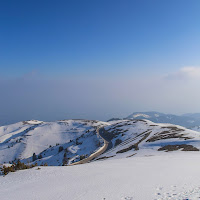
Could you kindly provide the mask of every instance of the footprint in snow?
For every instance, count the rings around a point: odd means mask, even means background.
[[[125,197],[121,197],[123,198],[120,200],[133,200],[133,197],[127,197],[129,196]]]
[[[160,190],[159,191],[157,187],[156,190],[158,191],[154,195],[158,197],[155,199],[164,200],[170,200],[168,199],[173,200],[200,200],[200,187],[189,187],[191,186],[186,187],[182,187],[180,192],[175,192],[175,189],[178,189],[178,186],[171,186],[171,190],[167,191],[169,192],[165,192],[162,194]]]
[[[164,188],[160,186],[155,189],[157,190],[162,190]]]

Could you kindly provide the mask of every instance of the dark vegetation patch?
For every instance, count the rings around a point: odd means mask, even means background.
[[[107,130],[106,131],[103,127],[101,130],[102,131],[104,135],[102,135],[106,138],[105,139],[107,138],[107,140],[111,140],[115,138],[119,135],[124,133],[128,131],[129,130],[125,130],[114,127],[114,128]]]
[[[112,118],[108,120],[107,121],[107,122],[112,121],[122,120],[119,118]]]
[[[168,126],[170,127],[164,127],[170,129],[174,131],[184,131],[184,129],[182,129],[172,126]]]
[[[14,171],[29,169],[34,167],[37,166],[37,163],[29,165],[27,165],[23,163],[18,160],[17,163],[13,163],[12,165],[7,167],[5,166],[4,165],[2,169],[1,170],[2,174],[5,175],[6,175],[10,172],[16,172]],[[43,166],[47,166],[46,162],[44,165],[40,165]]]
[[[25,125],[34,125],[34,124],[29,123],[29,121],[22,121],[22,124]],[[37,124],[36,125],[41,124],[43,123],[41,122],[40,122]],[[38,121],[36,120],[30,120],[36,122]]]
[[[180,129],[176,127],[172,127],[173,126],[169,127],[165,127],[163,128],[167,128],[170,130],[166,130],[156,134],[146,141],[149,142],[153,142],[158,140],[167,139],[176,138],[180,138],[185,140],[192,139],[191,137],[187,137],[186,135],[188,134],[185,133],[180,133],[185,130],[184,129]]]
[[[75,121],[79,121],[87,123],[98,123],[98,121],[97,120],[93,120],[79,119],[72,119]],[[87,124],[86,123],[86,125],[87,125]]]
[[[116,134],[115,130],[110,131],[112,130],[105,130],[103,127],[101,130],[103,133],[103,137],[104,135],[105,139],[110,140],[114,139],[119,133],[117,132]]]
[[[130,146],[129,147],[116,152],[117,153],[124,153],[133,149],[138,150],[137,144],[136,146],[135,144]]]
[[[137,154],[138,153],[133,153],[135,154],[132,154],[126,157],[127,158],[131,157]]]
[[[136,143],[133,145],[129,146],[129,147],[116,152],[117,153],[122,153],[132,150],[132,149],[139,150],[139,144],[144,140],[150,135],[151,131],[148,130],[142,133],[143,135],[145,133],[145,135],[141,138],[143,139],[141,139]],[[148,133],[145,132],[149,131]]]
[[[58,152],[64,151],[62,150],[64,149],[63,146],[59,146],[59,148]]]
[[[147,125],[147,122],[146,121],[142,119],[138,119],[137,121],[145,122]]]
[[[99,158],[95,159],[98,160],[107,159],[113,157],[115,157],[115,155],[107,157],[106,156]]]
[[[121,139],[116,139],[115,144],[116,147],[118,145],[123,142],[122,141]]]
[[[138,141],[135,145],[136,145],[136,150],[139,150],[139,146],[138,145],[150,135],[151,131],[147,133],[146,132],[148,131],[143,132],[146,133],[143,138]]]
[[[160,151],[167,151],[165,152],[171,151],[175,151],[181,149],[183,149],[180,151],[199,151],[199,149],[191,145],[183,144],[179,144],[181,145],[167,145],[162,147],[157,150]]]
[[[142,120],[130,120],[126,122],[119,122],[113,125],[109,128],[107,130],[103,128],[100,130],[104,132],[104,136],[106,136],[108,140],[111,140],[115,138],[120,134],[122,134],[128,131],[130,129],[126,129],[126,130],[120,127],[130,126],[134,126],[134,122],[135,123],[139,121],[144,121]]]
[[[88,157],[88,154],[83,154],[85,155],[80,155],[80,161]]]

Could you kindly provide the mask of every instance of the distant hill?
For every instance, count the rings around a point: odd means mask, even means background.
[[[107,122],[119,120],[123,120],[120,118],[112,118],[108,120],[107,121]]]
[[[158,123],[167,123],[179,125],[183,126],[188,128],[196,126],[200,126],[200,114],[187,114],[179,116],[177,115],[160,113],[158,112],[135,112],[130,115],[124,118],[125,119],[147,119],[153,122]]]
[[[187,114],[183,114],[182,116],[190,117],[196,119],[200,120],[200,113],[189,113]]]

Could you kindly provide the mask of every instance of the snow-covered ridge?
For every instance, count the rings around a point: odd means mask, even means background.
[[[29,125],[34,124],[39,124],[43,123],[43,121],[35,120],[30,120],[26,121],[23,121],[24,124],[31,124]]]
[[[125,119],[127,120],[116,120],[108,123],[94,120],[62,120],[54,122],[45,122],[33,120],[0,127],[0,164],[7,163],[11,163],[19,159],[25,163],[37,162],[39,164],[47,163],[49,165],[68,165],[86,158],[99,150],[105,145],[105,141],[108,141],[107,150],[96,158],[96,160],[107,158],[111,159],[123,157],[158,155],[166,152],[169,153],[175,151],[199,151],[200,147],[200,133],[177,125],[156,123],[146,120],[137,119],[133,120]],[[100,131],[100,137],[97,133],[98,128]]]
[[[150,118],[150,116],[146,114],[138,113],[139,114],[135,114],[134,113],[133,118],[141,117],[146,118]],[[159,116],[159,115],[158,114],[158,116]]]
[[[189,199],[194,200],[199,199],[200,177],[199,167],[200,161],[200,133],[180,126],[169,124],[162,124],[154,123],[148,120],[115,120],[110,123],[88,120],[64,120],[55,122],[27,123],[21,122],[0,128],[0,159],[5,159],[17,156],[24,162],[31,162],[33,152],[39,152],[35,161],[39,164],[47,162],[50,165],[61,165],[65,161],[69,163],[80,160],[80,156],[102,149],[103,143],[96,134],[98,128],[100,135],[105,137],[109,141],[108,150],[95,159],[95,161],[87,164],[65,167],[58,166],[50,167],[35,167],[31,169],[18,171],[14,173],[10,173],[4,177],[0,176],[0,186],[1,199],[40,199],[44,200],[51,199],[72,199],[70,200],[84,199],[91,200],[96,199],[125,200],[174,199]]]
[[[35,120],[31,120],[9,125],[0,127],[0,163],[10,163],[19,159],[23,162],[28,163],[33,161],[39,164],[46,163],[49,165],[61,165],[64,163],[66,164],[80,160],[80,156],[88,156],[102,146],[103,146],[103,142],[96,133],[96,128],[104,125],[108,125],[108,123],[92,120],[63,120],[55,122],[44,122]],[[35,156],[33,159],[33,154]]]
[[[97,158],[97,160],[107,159],[111,159],[125,157],[138,156],[142,156],[159,155],[167,152],[168,153],[176,151],[200,151],[200,133],[180,126],[169,124],[154,123],[148,120],[119,120],[114,123],[108,126],[104,127],[104,133],[110,141],[111,145],[110,149],[106,152]]]
[[[195,126],[193,127],[192,127],[189,129],[200,132],[200,126]]]

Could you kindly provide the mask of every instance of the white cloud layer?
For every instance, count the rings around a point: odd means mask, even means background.
[[[184,80],[188,79],[186,80],[196,79],[200,79],[200,67],[192,66],[186,66],[188,67],[184,67],[182,68],[178,71],[174,73],[168,74],[166,77],[167,79],[172,80]]]
[[[46,120],[54,120],[70,118],[82,118],[106,120],[113,117],[124,117],[135,111],[152,111],[152,110],[169,113],[177,113],[200,112],[200,95],[199,91],[200,79],[200,67],[184,67],[175,73],[171,73],[166,77],[160,76],[150,77],[143,75],[133,77],[129,79],[123,76],[114,78],[103,77],[81,80],[80,77],[75,77],[56,80],[47,79],[36,74],[31,76],[27,75],[17,79],[6,80],[0,78],[0,89],[1,93],[0,104],[0,126],[2,119],[5,123],[9,120],[18,121],[30,119]]]

